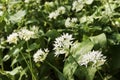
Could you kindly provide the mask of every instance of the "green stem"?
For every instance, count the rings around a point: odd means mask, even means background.
[[[109,0],[107,0],[108,5],[111,11],[112,13],[113,11],[109,2]]]
[[[23,52],[20,52],[27,65],[32,75],[32,79],[35,80],[36,80],[36,79],[30,66],[26,59],[22,53]]]
[[[29,56],[30,64],[31,70],[32,68],[32,62],[30,52],[28,52]],[[27,49],[29,47],[28,40],[27,42]]]
[[[45,61],[46,63],[56,71],[61,75],[64,76],[62,73],[63,72],[60,72],[57,68],[47,61]]]
[[[79,68],[80,66],[79,64],[74,57],[73,57],[71,53],[70,55],[78,66]],[[70,53],[70,52],[69,51],[69,53]]]
[[[1,67],[2,71],[4,71],[3,61],[2,60]]]
[[[98,73],[100,76],[102,80],[104,80],[103,76],[102,75],[98,69],[99,68],[96,68]]]
[[[34,76],[33,71],[32,62],[30,52],[28,52],[29,57],[30,69],[31,67],[32,78],[33,80],[37,80],[33,78],[36,76]],[[29,46],[29,44],[27,40],[27,49]]]
[[[111,12],[113,13],[112,7],[111,6],[109,0],[106,0],[107,3]],[[113,21],[109,15],[107,15],[109,19],[113,24],[113,25],[117,26],[115,22]],[[117,28],[115,26],[116,31],[119,32]]]

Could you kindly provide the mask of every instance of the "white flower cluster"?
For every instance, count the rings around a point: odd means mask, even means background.
[[[38,36],[34,36],[38,33],[35,33],[35,30],[39,28],[33,27],[32,29],[34,30],[29,30],[25,28],[24,28],[17,32],[14,32],[7,37],[7,43],[8,41],[11,45],[11,43],[17,44],[17,42],[19,39],[20,38],[22,40],[28,41],[30,38],[36,38]]]
[[[84,5],[86,4],[90,4],[94,1],[92,0],[76,0],[78,1],[74,1],[72,5],[72,10],[75,10],[77,12],[83,9]]]
[[[77,0],[79,1],[74,1],[72,5],[72,7],[73,5],[72,10],[76,10],[76,12],[80,11],[84,6],[84,4],[82,0]]]
[[[30,0],[26,0],[23,2],[28,3],[30,2]]]
[[[94,51],[94,50],[91,52],[86,53],[88,54],[83,55],[81,61],[79,63],[81,66],[84,65],[87,67],[90,62],[92,65],[93,66],[98,67],[102,65],[103,65],[106,60],[106,57],[102,55],[104,54],[101,54],[101,51]]]
[[[47,55],[49,52],[49,50],[48,49],[44,49],[44,51],[41,49],[39,49],[33,56],[34,61],[37,62],[42,62],[46,59]]]
[[[84,16],[80,18],[80,23],[92,23],[94,21],[93,16]]]
[[[55,11],[50,13],[48,17],[51,19],[56,19],[60,14],[64,14],[65,12],[65,8],[62,6],[60,7],[56,10]]]
[[[30,31],[34,32],[34,36],[31,38],[38,38],[39,34],[39,27],[34,25],[33,27],[30,27]]]
[[[52,2],[48,2],[46,1],[44,5],[48,7],[53,7],[54,5],[54,3]]]
[[[67,18],[65,22],[65,26],[68,27],[74,27],[77,21],[77,18],[71,18],[73,19]]]
[[[17,33],[19,34],[19,38],[24,40],[27,41],[31,38],[33,38],[35,34],[34,33],[34,32],[24,28],[22,29]]]
[[[11,43],[17,44],[18,38],[18,34],[17,33],[14,33],[10,34],[7,38],[7,43],[8,41],[11,45]]]
[[[72,35],[69,35],[67,32],[66,34],[64,34],[61,36],[55,39],[54,44],[55,56],[59,56],[61,54],[65,54],[67,56],[68,55],[68,51],[70,47],[73,43],[72,39],[73,40]]]

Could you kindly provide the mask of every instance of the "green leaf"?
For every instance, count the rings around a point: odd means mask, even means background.
[[[7,54],[8,55],[6,55],[3,57],[3,61],[8,61],[6,60],[10,59],[11,56]]]
[[[107,42],[106,36],[103,32],[102,34],[95,36],[90,37],[90,39],[94,44],[96,49],[97,48],[104,48],[105,47]]]
[[[26,73],[27,68],[26,68],[20,72],[20,76],[18,80],[22,80],[22,76],[27,74]]]
[[[47,61],[46,62],[47,64],[55,70],[58,74],[59,79],[62,80],[66,80],[63,74],[63,73],[60,72],[57,68]]]
[[[13,52],[12,54],[15,55],[19,53],[22,49],[16,48]]]
[[[39,47],[40,46],[36,43],[34,43],[30,45],[26,51],[29,52],[35,49],[38,49]]]
[[[14,64],[18,62],[18,56],[16,56],[12,61],[11,66],[13,67]]]
[[[85,80],[93,80],[94,78],[94,76],[97,70],[96,67],[88,67],[86,68],[87,70],[87,75],[86,73],[87,78],[86,76],[87,79]]]
[[[74,80],[73,75],[75,72],[75,71],[79,65],[78,62],[80,61],[81,57],[81,55],[85,54],[90,51],[91,51],[91,50],[93,47],[93,43],[89,40],[85,41],[84,41],[81,43],[76,42],[75,44],[71,49],[71,55],[66,59],[63,71],[63,73],[67,79],[68,80]]]
[[[26,11],[24,10],[19,10],[17,13],[11,16],[10,16],[9,20],[14,23],[14,22],[18,22],[26,15]]]
[[[13,76],[21,71],[22,67],[20,66],[15,68],[11,71],[6,71],[6,74],[8,74],[12,76]]]
[[[112,36],[112,37],[114,41],[115,42],[117,43],[115,44],[119,44],[120,42],[120,34],[118,33],[114,33]]]
[[[52,38],[50,39],[54,39],[59,36],[59,34],[54,28],[53,30],[49,30],[46,34],[46,36]]]

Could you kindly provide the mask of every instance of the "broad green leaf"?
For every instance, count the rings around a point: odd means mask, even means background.
[[[46,34],[46,36],[52,38],[50,39],[54,39],[59,36],[59,34],[54,28],[53,30],[49,30]]]
[[[74,80],[73,75],[75,71],[79,65],[80,64],[78,64],[81,58],[81,55],[85,54],[90,51],[91,51],[91,50],[93,47],[93,43],[89,40],[85,41],[84,41],[81,43],[76,42],[74,46],[72,46],[71,51],[71,55],[66,59],[63,71],[63,73],[67,79],[68,80]]]
[[[22,67],[20,66],[15,68],[11,71],[6,71],[6,74],[8,74],[12,76],[13,76],[18,73],[22,70]]]
[[[66,80],[63,74],[63,73],[60,72],[57,68],[47,61],[45,62],[56,71],[60,80]]]
[[[21,50],[22,49],[16,48],[13,52],[12,54],[15,55],[17,55]]]
[[[108,33],[111,33],[112,31],[112,29],[108,26],[107,26],[102,30]]]
[[[104,48],[106,46],[107,38],[106,40],[106,36],[103,32],[102,34],[95,36],[90,37],[90,39],[94,44],[96,49],[97,48]]]
[[[87,70],[87,75],[86,73],[87,78],[86,76],[87,80],[93,80],[94,78],[94,76],[97,70],[96,67],[88,67],[86,68]]]
[[[26,51],[29,52],[40,47],[39,46],[37,43],[34,43],[30,45]]]
[[[24,10],[19,10],[17,13],[11,16],[10,16],[9,20],[14,23],[14,22],[18,22],[26,15],[26,11]]]

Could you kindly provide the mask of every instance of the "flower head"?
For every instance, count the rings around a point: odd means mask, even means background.
[[[17,33],[14,33],[10,34],[7,38],[7,42],[12,43],[13,43],[17,44],[18,38],[18,34]]]
[[[35,62],[40,62],[38,61],[42,62],[46,59],[47,55],[49,52],[49,50],[48,49],[44,49],[44,51],[41,49],[39,49],[33,56]]]
[[[83,55],[81,61],[79,62],[81,66],[84,65],[87,67],[89,63],[92,63],[92,66],[96,66],[97,67],[103,65],[106,60],[105,59],[106,57],[102,55],[104,54],[101,54],[101,51],[93,51],[91,52],[86,53],[88,54]]]
[[[22,29],[18,32],[19,36],[19,38],[24,40],[27,41],[31,38],[33,38],[35,33],[32,31],[28,30],[24,28]]]
[[[48,2],[46,1],[44,5],[48,7],[53,7],[54,5],[54,3],[52,2]]]
[[[56,10],[55,12],[51,12],[48,17],[51,19],[56,19],[59,15],[59,14]]]
[[[61,54],[66,54],[66,57],[68,55],[68,51],[70,47],[73,43],[72,39],[73,40],[72,35],[69,35],[67,32],[66,34],[64,34],[61,36],[55,39],[54,45],[55,55],[55,56],[59,56]]]
[[[65,7],[62,6],[57,9],[57,10],[59,13],[60,14],[64,14],[65,12]]]
[[[83,1],[79,0],[80,1],[74,1],[72,5],[72,7],[73,5],[72,10],[75,10],[77,12],[83,9],[84,5]]]
[[[26,0],[23,2],[28,3],[30,2],[30,0]]]
[[[31,38],[38,38],[39,36],[39,27],[34,25],[34,27],[33,25],[30,29],[30,31],[34,32],[34,36]]]
[[[65,22],[65,26],[68,27],[74,27],[76,25],[77,19],[78,18],[71,18],[73,19],[67,18]]]
[[[93,0],[85,0],[85,3],[89,5],[92,4]]]
[[[60,7],[56,10],[55,11],[50,13],[48,17],[51,19],[56,19],[60,14],[64,14],[65,12],[65,8],[62,6]]]

